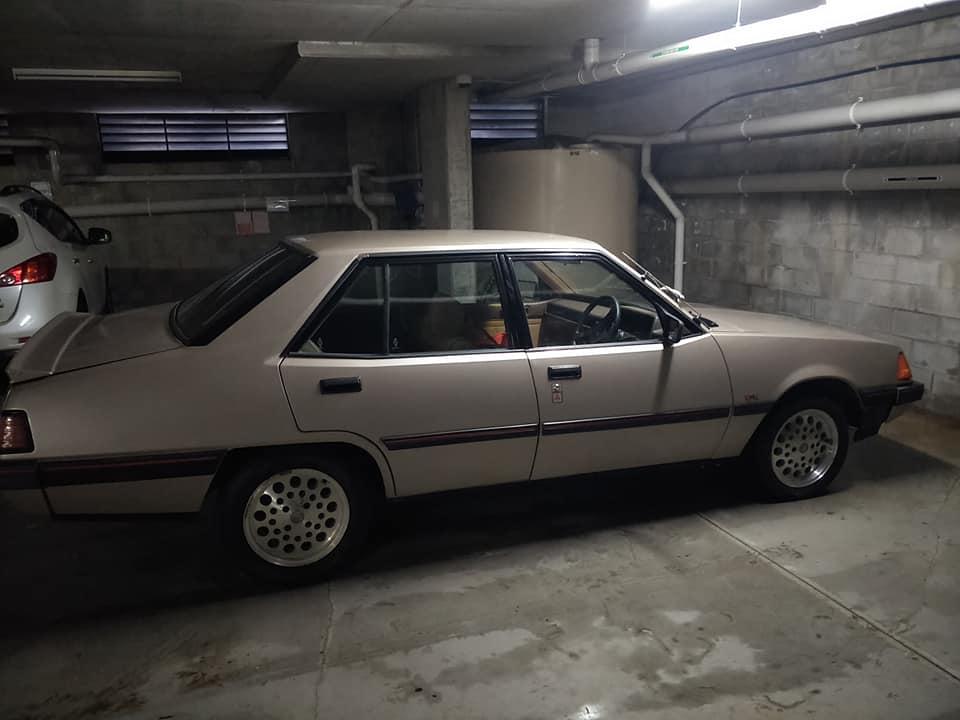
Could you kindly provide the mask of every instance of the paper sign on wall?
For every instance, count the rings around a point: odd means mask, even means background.
[[[236,235],[241,236],[245,236],[259,234],[269,234],[270,230],[269,217],[265,211],[238,211],[234,213]]]

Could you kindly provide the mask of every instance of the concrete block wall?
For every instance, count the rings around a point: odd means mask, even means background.
[[[270,234],[237,236],[233,212],[213,212],[172,215],[92,218],[79,221],[81,227],[102,226],[113,231],[113,243],[101,249],[108,263],[115,306],[120,309],[179,299],[188,295],[287,236],[305,233],[369,228],[366,218],[353,207],[295,208],[288,213],[270,213]],[[354,113],[308,113],[288,115],[289,157],[225,161],[188,161],[145,163],[106,163],[102,161],[95,115],[83,114],[8,115],[12,135],[42,135],[56,139],[63,148],[62,166],[64,175],[319,171],[347,171],[353,162],[373,163],[381,173],[393,174],[409,172],[403,152],[404,135],[401,108],[390,106]],[[234,196],[274,196],[345,191],[346,180],[298,180],[290,181],[65,185],[55,190],[55,199],[64,206],[145,200],[166,200]],[[16,151],[14,166],[0,166],[0,185],[50,179],[46,156],[39,151]],[[394,209],[377,208],[382,228],[404,227],[405,222]]]
[[[690,299],[806,318],[883,338],[902,346],[911,362],[915,377],[928,385],[927,407],[943,412],[960,415],[960,243],[960,206],[954,193],[875,194],[835,199],[824,195],[755,196],[731,201],[725,198],[687,198],[680,203],[689,219],[685,289]],[[886,218],[892,201],[898,208],[897,219]],[[910,216],[925,219],[922,228],[911,225]]]
[[[692,197],[678,199],[687,216],[685,290],[690,299],[792,315],[851,329],[898,343],[909,356],[916,377],[927,384],[926,407],[960,416],[960,192],[870,192],[853,196],[839,193]],[[951,17],[687,76],[594,107],[553,105],[551,132],[586,135],[592,132],[654,133],[677,129],[702,108],[730,95],[770,86],[806,81],[885,63],[953,54],[960,45],[960,18]],[[659,178],[697,177],[893,165],[960,163],[960,118],[715,146],[681,146],[657,150],[653,161]],[[844,104],[860,98],[877,99],[960,87],[960,61],[952,60],[885,70],[731,100],[704,115],[695,125],[710,125]],[[673,224],[658,202],[644,195],[637,255],[661,278],[673,275]]]

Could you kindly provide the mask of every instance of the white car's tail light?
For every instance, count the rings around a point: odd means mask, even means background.
[[[57,266],[57,256],[52,253],[45,253],[33,257],[0,273],[0,287],[13,286],[45,282],[53,280]]]
[[[32,452],[34,448],[32,436],[26,412],[19,410],[11,410],[0,413],[0,453],[23,453]]]

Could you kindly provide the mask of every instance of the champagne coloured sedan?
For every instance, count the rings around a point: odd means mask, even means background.
[[[743,473],[774,500],[804,499],[823,493],[841,470],[850,441],[873,435],[898,406],[920,399],[924,391],[897,345],[789,317],[692,305],[640,267],[614,256],[593,242],[563,236],[503,231],[393,231],[319,234],[289,239],[183,302],[109,315],[62,313],[33,337],[7,368],[10,384],[0,420],[0,490],[21,505],[37,499],[56,516],[214,512],[222,541],[241,568],[264,580],[295,583],[322,578],[349,561],[361,547],[382,500],[479,486],[693,461],[740,460]]]

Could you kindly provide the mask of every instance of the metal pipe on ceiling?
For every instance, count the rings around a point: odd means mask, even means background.
[[[714,125],[649,136],[612,135],[598,134],[590,136],[591,141],[630,145],[664,145],[720,143],[779,137],[859,128],[869,126],[948,117],[960,115],[960,89],[954,88],[948,90],[877,100],[865,101],[862,97],[842,105],[827,108],[756,118],[749,116],[741,122]]]
[[[732,55],[744,50],[783,41],[809,37],[822,37],[834,31],[943,3],[950,0],[886,0],[882,2],[868,2],[826,3],[810,9],[744,25],[738,24],[728,29],[686,40],[652,50],[628,51],[611,61],[598,63],[592,67],[583,66],[521,83],[489,95],[494,99],[529,97],[598,82],[603,82],[626,76],[726,55]]]
[[[161,174],[69,176],[64,177],[64,183],[69,184],[145,183],[164,182],[179,182],[260,181],[325,179],[351,179],[352,171],[341,171],[242,173],[222,173],[188,174],[181,173]],[[367,176],[370,181],[382,184],[388,184],[396,182],[419,180],[423,177],[418,173],[389,176]]]
[[[197,182],[286,180],[309,179],[346,179],[351,177],[351,173],[347,171],[335,171],[331,172],[279,172],[257,173],[215,173],[193,174],[180,173],[160,174],[69,176],[65,176],[64,180],[66,184],[146,183],[163,182]]]
[[[283,200],[289,208],[308,207],[353,206],[355,201],[351,194],[341,193],[323,193],[269,198],[265,197],[240,196],[186,200],[160,201],[137,201],[133,202],[81,205],[66,208],[67,212],[75,218],[137,216],[202,212],[266,210],[275,203]],[[393,207],[396,199],[391,193],[369,193],[363,195],[363,202],[370,207]]]
[[[851,193],[875,191],[934,190],[960,189],[960,164],[867,168],[790,173],[745,175],[704,178],[673,179],[665,181],[667,188],[676,195],[748,195],[758,193],[815,192],[836,192],[841,191]]]

